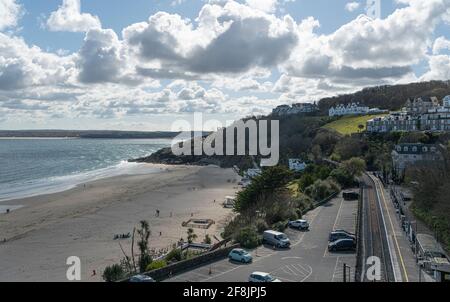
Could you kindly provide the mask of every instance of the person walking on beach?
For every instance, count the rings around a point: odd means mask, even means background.
[[[157,208],[156,213],[156,215],[154,216],[159,217],[160,216],[160,212]]]

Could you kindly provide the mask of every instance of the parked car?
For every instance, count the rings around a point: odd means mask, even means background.
[[[268,230],[263,233],[263,243],[269,244],[277,247],[278,248],[288,248],[290,245],[290,241],[286,234],[279,232],[271,230]]]
[[[330,233],[329,238],[329,242],[333,242],[338,240],[341,239],[351,239],[355,241],[356,241],[356,236],[348,232],[344,231],[334,231]]]
[[[328,246],[328,250],[331,251],[354,251],[356,248],[356,244],[354,240],[352,239],[340,239],[333,242],[330,242]]]
[[[144,275],[139,274],[141,275],[136,275],[131,277],[129,280],[129,282],[137,283],[148,282],[157,282],[152,278],[148,276]]]
[[[275,278],[268,273],[262,272],[253,272],[249,277],[249,282],[281,282],[280,280]]]
[[[250,253],[249,253],[243,249],[236,248],[231,251],[228,256],[229,260],[233,261],[237,261],[243,263],[251,263],[253,259]]]
[[[288,226],[292,228],[295,228],[301,230],[308,230],[309,228],[309,224],[306,220],[298,219],[299,220],[290,221],[288,222]]]
[[[343,229],[336,229],[332,232],[342,232],[347,234],[351,236],[356,236],[355,234],[347,231]]]

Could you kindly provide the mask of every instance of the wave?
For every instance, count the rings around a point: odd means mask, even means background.
[[[57,193],[72,189],[82,184],[93,181],[106,178],[123,175],[138,175],[155,173],[161,170],[154,168],[147,164],[133,163],[122,161],[115,165],[90,171],[81,172],[69,175],[53,177],[43,179],[28,181],[24,183],[17,183],[9,184],[8,187],[0,189],[0,201],[12,200],[37,196],[41,195]]]

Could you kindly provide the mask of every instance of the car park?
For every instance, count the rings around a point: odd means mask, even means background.
[[[329,238],[329,242],[333,242],[342,239],[351,239],[355,241],[356,241],[356,237],[355,235],[345,231],[339,230],[341,231],[334,231],[330,233]]]
[[[251,263],[253,259],[250,253],[249,253],[243,249],[237,248],[235,249],[234,249],[229,253],[228,257],[230,261],[235,261],[243,263]]]
[[[309,224],[306,220],[298,219],[299,220],[289,221],[288,224],[289,227],[301,230],[308,230],[309,228]]]
[[[275,278],[268,273],[262,272],[253,272],[249,277],[249,282],[281,282],[280,280]]]
[[[286,234],[279,232],[271,230],[270,230],[263,232],[263,243],[267,244],[272,245],[278,248],[288,248],[290,245],[290,241]]]
[[[140,274],[141,275],[136,275],[131,277],[129,280],[129,282],[136,283],[156,282],[154,279],[148,276]]]
[[[356,244],[354,240],[352,239],[340,239],[333,242],[330,242],[328,246],[328,250],[333,252],[338,251],[354,251],[356,248]]]

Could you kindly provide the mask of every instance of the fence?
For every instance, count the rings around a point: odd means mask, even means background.
[[[222,259],[227,257],[230,251],[235,248],[239,247],[239,244],[235,244],[230,246],[210,252],[201,255],[191,259],[186,260],[171,264],[163,268],[151,271],[144,274],[151,277],[157,281],[161,281],[175,275],[194,268]]]
[[[362,226],[363,204],[363,196],[364,192],[362,183],[360,181],[360,193],[358,205],[358,211],[356,225],[356,235],[357,243],[356,252],[357,258],[355,272],[355,282],[363,282],[363,276],[362,278],[364,264],[363,263],[364,259],[363,258],[363,249],[362,230]]]

